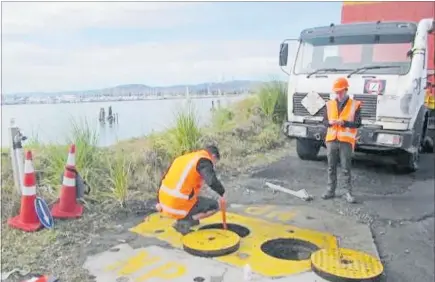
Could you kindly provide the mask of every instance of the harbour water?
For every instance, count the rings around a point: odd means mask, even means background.
[[[56,104],[14,105],[2,105],[2,147],[10,146],[8,130],[11,118],[15,119],[15,123],[28,138],[34,138],[43,143],[64,143],[71,132],[72,120],[79,122],[87,121],[99,134],[99,146],[108,146],[122,140],[144,136],[154,131],[161,131],[171,126],[175,117],[175,113],[185,105],[186,101],[182,99],[169,99],[165,100],[128,101],[114,102],[78,103]],[[220,102],[221,106],[226,106],[235,101],[242,99],[247,96],[224,97],[191,99],[192,103],[197,114],[199,122],[204,125],[210,120],[212,101],[216,107]],[[110,105],[114,114],[118,114],[118,122],[111,124],[107,122],[103,125],[98,120],[100,109],[104,107],[106,114]]]

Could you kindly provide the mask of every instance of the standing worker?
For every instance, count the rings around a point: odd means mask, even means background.
[[[338,78],[333,85],[333,90],[337,97],[327,102],[326,107],[323,124],[328,128],[325,139],[327,151],[328,167],[328,185],[327,192],[322,197],[322,199],[330,199],[334,197],[337,184],[337,171],[338,161],[340,160],[341,167],[344,180],[344,188],[346,191],[345,197],[348,203],[355,203],[355,199],[352,195],[351,170],[351,161],[357,137],[357,130],[361,125],[360,102],[352,99],[347,95],[349,85],[346,78]]]
[[[199,196],[203,182],[210,186],[220,197],[224,196],[225,190],[221,182],[217,179],[214,167],[216,163],[220,158],[219,149],[215,146],[209,146],[204,149],[182,155],[174,160],[163,177],[158,192],[156,209],[162,213],[177,220],[173,226],[177,231],[184,235],[190,232],[191,227],[199,224],[199,220],[211,216],[220,210],[218,201],[213,199]]]

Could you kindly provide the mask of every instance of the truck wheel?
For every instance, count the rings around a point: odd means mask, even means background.
[[[428,129],[429,118],[430,117],[426,116],[423,126],[422,144],[421,145],[422,153],[433,153],[434,151],[434,140],[435,136],[434,131],[429,128]]]
[[[426,136],[422,146],[422,151],[425,153],[433,153],[434,151],[434,142],[432,138],[428,136]]]
[[[305,160],[317,160],[317,156],[320,150],[321,146],[322,143],[320,142],[308,139],[297,139],[296,148],[297,154],[300,159]]]
[[[396,167],[397,171],[401,173],[411,173],[416,172],[419,168],[420,152],[418,151],[413,153],[405,152],[404,152],[400,155],[399,156],[398,163]]]

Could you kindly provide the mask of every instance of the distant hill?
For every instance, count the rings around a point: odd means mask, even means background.
[[[110,95],[119,96],[132,94],[133,95],[148,95],[157,93],[168,94],[185,93],[187,86],[190,93],[206,93],[208,88],[212,91],[218,91],[219,88],[223,92],[227,92],[253,90],[264,82],[260,81],[242,80],[232,80],[234,81],[229,81],[217,83],[205,83],[190,85],[177,85],[162,87],[160,86],[154,87],[142,84],[133,84],[119,85],[114,87],[95,90],[75,91],[49,92],[16,93],[4,95],[15,95],[23,97],[36,96],[49,96],[72,95],[90,96],[99,95]]]

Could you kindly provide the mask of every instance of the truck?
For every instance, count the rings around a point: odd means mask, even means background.
[[[348,96],[361,102],[362,125],[359,129],[354,151],[382,156],[388,155],[392,157],[396,168],[410,172],[418,171],[420,154],[425,151],[433,151],[433,143],[427,141],[433,115],[429,106],[430,98],[433,93],[435,7],[433,2],[343,2],[341,23],[303,29],[298,38],[285,40],[280,44],[279,65],[288,76],[287,97],[287,120],[283,125],[283,130],[286,135],[296,139],[296,151],[301,160],[316,160],[321,147],[326,146],[324,141],[327,129],[322,123],[327,101],[336,97],[332,90],[332,84],[338,77],[345,77],[349,82]],[[293,58],[289,60],[289,44],[296,44]]]

